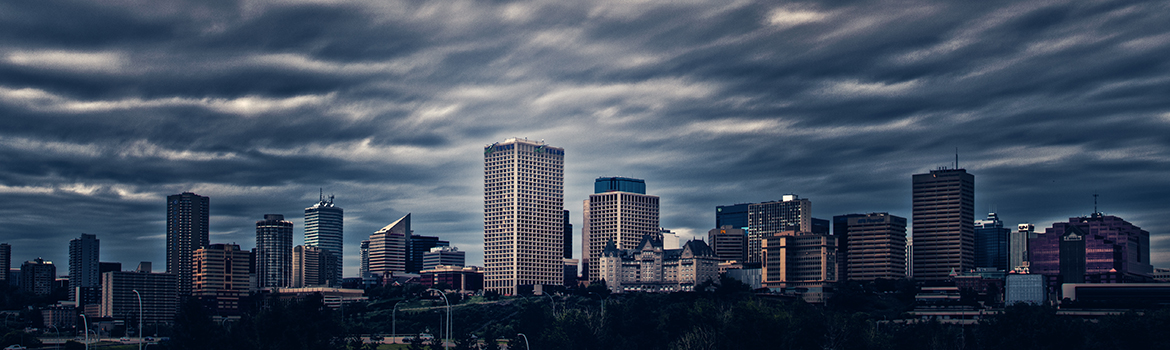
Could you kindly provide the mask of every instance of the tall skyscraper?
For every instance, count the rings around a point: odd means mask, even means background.
[[[516,295],[522,287],[542,285],[563,286],[564,265],[563,224],[564,198],[564,150],[536,141],[515,138],[486,146],[483,150],[485,163],[485,235],[485,289],[507,295]]]
[[[25,292],[42,296],[51,294],[56,276],[56,266],[50,261],[46,261],[41,258],[23,263],[20,270],[20,289]]]
[[[335,206],[332,194],[327,201],[322,192],[318,203],[305,209],[305,217],[304,221],[305,229],[305,245],[321,248],[333,255],[335,259],[331,260],[337,266],[325,267],[334,269],[335,281],[332,282],[334,286],[340,286],[342,276],[343,258],[343,209]]]
[[[645,194],[645,180],[615,177],[602,177],[595,180],[595,193],[590,195],[588,199],[584,201],[582,235],[582,274],[592,281],[602,280],[602,274],[596,267],[597,262],[609,241],[613,240],[618,250],[635,249],[647,235],[661,241],[659,231],[659,197]]]
[[[371,277],[369,262],[369,250],[371,241],[368,239],[362,241],[359,246],[360,254],[359,277],[364,278]]]
[[[980,268],[994,268],[1005,271],[1011,268],[1008,264],[1008,240],[1010,233],[1010,229],[1004,227],[1002,222],[998,217],[996,213],[989,213],[987,219],[975,221],[974,225],[975,239],[975,267]]]
[[[837,239],[838,247],[837,260],[841,274],[837,277],[857,280],[894,279],[905,278],[906,226],[906,219],[886,213],[871,213],[834,216],[834,235]]]
[[[406,215],[369,236],[368,265],[369,273],[375,276],[380,276],[385,272],[401,273],[406,272],[409,253],[407,247],[407,236],[410,231],[410,214]]]
[[[746,258],[748,263],[758,263],[762,261],[761,247],[763,239],[773,236],[785,231],[812,232],[811,201],[793,194],[783,195],[782,200],[769,202],[748,204],[748,254]]]
[[[256,248],[255,253],[258,288],[287,287],[291,285],[292,262],[292,247],[293,223],[285,220],[282,214],[264,214],[264,220],[256,221]]]
[[[69,281],[69,293],[70,299],[83,302],[79,305],[93,304],[100,301],[96,298],[100,293],[91,292],[100,289],[99,278],[99,248],[100,242],[95,235],[82,233],[80,238],[70,240]],[[78,288],[86,288],[81,292],[86,298],[77,299]]]
[[[167,273],[174,274],[178,285],[178,292],[180,296],[191,296],[193,277],[193,255],[194,251],[209,245],[209,198],[188,192],[180,194],[167,196],[167,232],[166,236],[167,246],[166,256],[167,260],[166,267]]]
[[[1034,225],[1029,223],[1022,223],[1017,225],[1017,230],[1011,233],[1009,241],[1009,246],[1008,269],[1014,269],[1018,267],[1023,267],[1025,262],[1029,260],[1029,240],[1037,237]]]
[[[9,281],[9,275],[11,268],[11,246],[7,243],[0,243],[0,287],[10,285],[12,281]]]
[[[913,278],[921,280],[942,280],[947,278],[952,271],[958,272],[969,271],[975,267],[974,209],[974,176],[963,169],[951,169],[941,168],[925,174],[915,174],[912,178],[912,198]]]

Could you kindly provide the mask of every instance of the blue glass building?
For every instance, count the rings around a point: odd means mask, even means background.
[[[989,213],[987,219],[976,221],[974,226],[975,240],[975,265],[977,268],[982,267],[993,267],[1000,270],[1008,270],[1008,239],[1011,230],[1004,227],[1002,221],[999,220],[996,213]]]
[[[595,180],[595,193],[616,192],[625,192],[641,194],[646,194],[645,180],[621,177],[600,177]]]

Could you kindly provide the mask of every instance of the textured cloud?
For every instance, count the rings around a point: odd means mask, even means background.
[[[625,175],[646,179],[650,193],[662,196],[663,226],[686,235],[703,235],[713,224],[713,206],[776,199],[789,192],[812,199],[816,217],[880,210],[909,217],[910,175],[951,164],[958,148],[960,165],[976,175],[977,211],[995,210],[1007,223],[1030,222],[1042,227],[1092,212],[1092,194],[1100,193],[1100,208],[1151,231],[1155,265],[1170,267],[1170,221],[1164,214],[1170,186],[1170,72],[1170,9],[1158,2],[1021,1],[997,4],[918,2],[601,1],[449,2],[381,1],[112,1],[0,2],[0,165],[0,240],[13,245],[14,260],[67,260],[67,241],[83,232],[99,234],[106,261],[155,261],[162,269],[165,196],[187,190],[211,197],[213,241],[254,246],[254,222],[267,213],[285,214],[301,230],[301,213],[325,189],[346,212],[346,272],[356,274],[358,241],[409,211],[417,234],[442,236],[468,252],[473,264],[482,260],[482,162],[478,147],[512,137],[541,139],[566,149],[566,204],[579,230],[581,204],[597,176]]]

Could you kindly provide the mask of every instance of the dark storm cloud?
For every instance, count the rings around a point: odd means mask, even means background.
[[[565,203],[579,229],[581,205],[597,176],[625,175],[646,179],[651,193],[662,197],[662,225],[686,237],[701,236],[713,225],[713,206],[771,200],[791,192],[813,200],[815,217],[878,211],[909,217],[910,175],[952,164],[956,147],[963,167],[976,175],[977,211],[996,210],[1007,223],[1030,222],[1042,227],[1092,212],[1092,193],[1100,193],[1101,208],[1151,231],[1155,265],[1170,265],[1170,220],[1161,215],[1170,187],[1170,73],[1165,58],[1170,52],[1170,8],[1158,2],[1048,2],[957,3],[913,2],[669,2],[411,2],[118,1],[106,3],[48,1],[0,3],[0,203],[0,241],[11,242],[16,261],[42,257],[64,263],[67,241],[83,232],[99,234],[105,260],[162,262],[164,196],[188,190],[211,197],[213,241],[253,246],[255,221],[268,213],[283,214],[302,230],[302,209],[316,202],[321,188],[346,210],[346,274],[355,274],[357,244],[369,234],[410,212],[417,233],[450,239],[477,265],[482,257],[482,164],[478,147],[510,137],[542,139],[567,150]]]

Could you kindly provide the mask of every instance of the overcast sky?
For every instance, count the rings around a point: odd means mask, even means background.
[[[14,264],[41,256],[67,270],[69,240],[89,232],[101,239],[101,259],[132,268],[139,261],[154,261],[156,272],[165,269],[165,196],[187,191],[210,197],[212,242],[255,247],[255,222],[268,213],[284,214],[295,223],[295,245],[303,242],[303,209],[315,203],[322,188],[345,210],[345,273],[357,275],[358,243],[383,226],[411,212],[415,234],[440,236],[468,253],[468,264],[482,265],[483,146],[512,137],[536,138],[565,149],[565,201],[579,238],[582,204],[597,177],[619,175],[646,179],[648,193],[661,196],[661,225],[688,238],[713,229],[715,205],[775,200],[790,192],[812,200],[815,218],[875,211],[910,217],[911,175],[953,164],[957,148],[960,166],[976,176],[976,219],[993,210],[1010,226],[1028,221],[1040,228],[1093,212],[1093,193],[1099,193],[1099,208],[1150,231],[1154,266],[1170,267],[1170,6],[1166,1],[847,2],[709,1],[197,1],[157,0],[69,1],[0,1],[0,242],[11,243]]]

